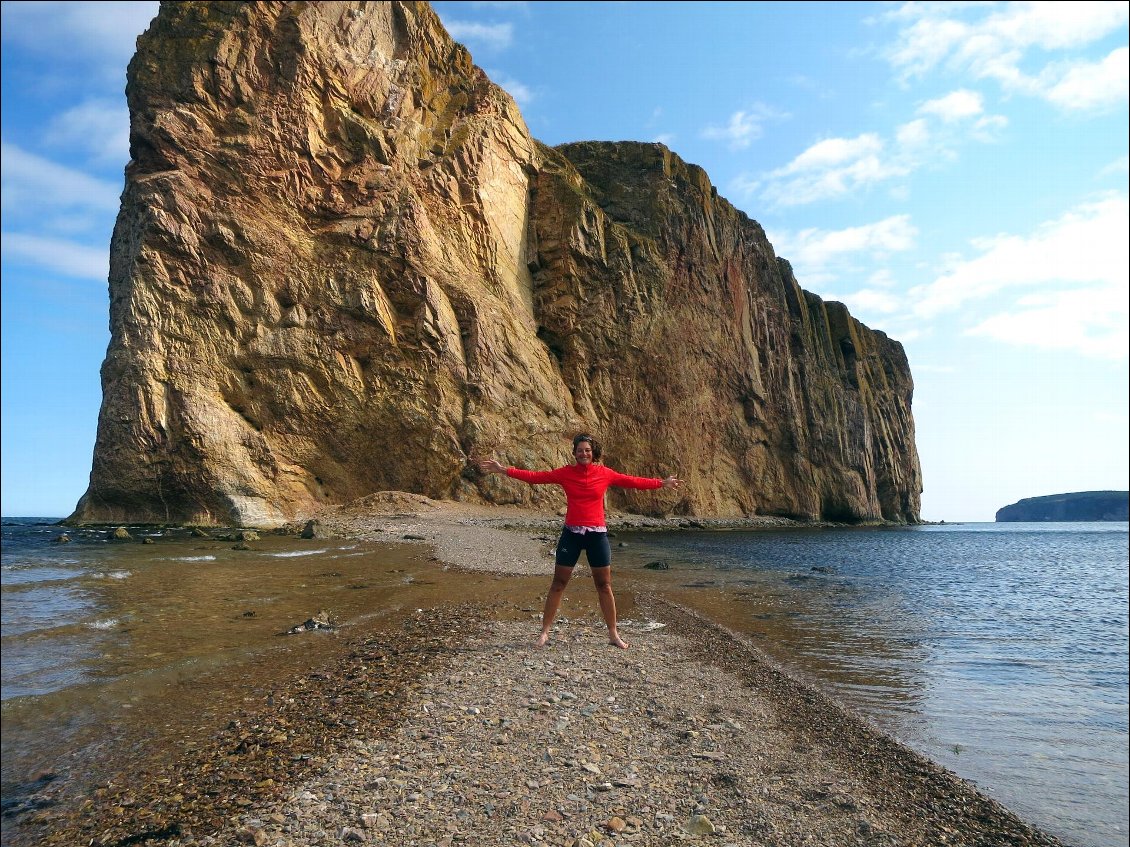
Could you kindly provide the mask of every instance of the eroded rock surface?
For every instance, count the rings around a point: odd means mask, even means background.
[[[439,498],[555,507],[560,492],[478,475],[467,459],[485,454],[528,468],[565,463],[571,435],[583,428],[606,442],[606,463],[637,476],[677,473],[689,482],[680,492],[610,494],[614,506],[646,514],[769,515],[831,520],[918,521],[921,481],[911,412],[912,378],[902,346],[801,289],[758,225],[718,195],[706,174],[659,144],[583,143],[549,149],[532,138],[511,98],[488,79],[424,3],[167,2],[142,38],[128,72],[132,156],[111,248],[111,342],[102,373],[104,395],[90,485],[71,520],[271,526],[379,491],[398,490]]]

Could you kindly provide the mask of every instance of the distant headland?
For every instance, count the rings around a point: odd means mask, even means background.
[[[1043,521],[1071,522],[1086,521],[1127,521],[1130,517],[1130,491],[1093,491],[1050,495],[1023,499],[996,511],[995,522],[1020,522]]]

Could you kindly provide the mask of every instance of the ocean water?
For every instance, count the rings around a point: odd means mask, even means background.
[[[379,541],[311,540],[265,534],[238,551],[234,530],[213,530],[202,539],[181,528],[128,527],[134,540],[115,543],[106,529],[64,529],[52,518],[3,518],[1,557],[0,686],[3,732],[0,737],[4,844],[20,829],[21,810],[47,781],[71,786],[72,796],[150,757],[175,756],[183,746],[225,725],[235,711],[295,672],[314,671],[346,644],[352,628],[392,625],[420,607],[498,598],[498,576],[462,575],[454,579],[420,547],[391,538]],[[324,612],[331,616],[336,629],[287,632]],[[535,598],[543,585],[518,578],[508,582]],[[72,539],[68,544],[55,541],[64,532]]]
[[[906,528],[737,532],[617,533],[614,541],[618,591],[628,615],[633,588],[657,590],[745,634],[784,667],[812,681],[907,745],[957,773],[1025,819],[1077,847],[1127,847],[1128,524],[1092,524],[966,524]],[[3,782],[5,809],[30,792],[40,771],[68,772],[104,755],[130,721],[160,723],[174,737],[202,723],[202,710],[225,713],[225,693],[237,699],[288,661],[314,661],[319,633],[280,639],[281,632],[327,609],[344,625],[440,602],[515,597],[515,614],[527,620],[546,579],[507,577],[502,595],[498,576],[448,575],[418,547],[403,544],[265,536],[244,552],[222,537],[194,538],[182,529],[133,528],[135,543],[113,543],[105,530],[68,530],[72,543],[53,542],[64,531],[51,519],[5,518],[2,547],[2,634]],[[642,567],[657,558],[670,566],[658,572]]]
[[[5,704],[129,676],[137,680],[172,668],[221,663],[226,651],[239,649],[258,636],[276,634],[285,620],[297,625],[328,607],[349,615],[365,604],[365,594],[375,588],[395,588],[411,581],[402,568],[373,570],[359,565],[366,548],[357,542],[313,542],[266,535],[249,551],[234,551],[236,530],[216,531],[206,538],[195,538],[184,528],[129,527],[133,541],[116,543],[105,529],[62,529],[50,518],[4,518],[0,567],[3,607],[0,635],[3,645],[0,697]],[[72,539],[68,544],[55,541],[64,533]],[[357,592],[347,591],[342,583],[352,583]]]
[[[1128,838],[1128,536],[1127,523],[983,523],[898,528],[747,532],[619,533],[619,563],[663,560],[670,568],[655,575],[669,593],[748,636],[782,664],[798,670],[896,738],[968,780],[1026,820],[1078,847],[1126,847]]]

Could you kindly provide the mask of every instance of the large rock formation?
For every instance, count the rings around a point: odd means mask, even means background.
[[[488,79],[425,3],[165,2],[128,68],[132,155],[111,251],[111,342],[102,373],[104,395],[90,485],[71,520],[274,524],[379,490],[403,490],[435,497],[553,505],[559,493],[477,473],[467,457],[485,455],[530,468],[567,462],[571,434],[586,429],[605,441],[607,464],[640,475],[680,474],[689,482],[680,493],[616,493],[612,505],[637,511],[723,516],[770,514],[812,519],[918,521],[921,484],[911,412],[912,379],[902,345],[857,323],[844,308],[802,290],[759,226],[717,194],[706,173],[657,144],[581,143],[550,149],[532,139],[512,99]]]
[[[1130,491],[1092,491],[1049,495],[1023,499],[996,511],[995,522],[1126,522],[1130,517]]]

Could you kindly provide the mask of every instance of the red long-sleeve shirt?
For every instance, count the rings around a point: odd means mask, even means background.
[[[605,526],[604,494],[610,486],[648,490],[662,488],[662,479],[636,477],[622,474],[600,464],[574,464],[547,471],[532,471],[511,467],[507,468],[507,476],[532,484],[558,484],[564,489],[567,499],[567,510],[564,522],[570,526]]]

